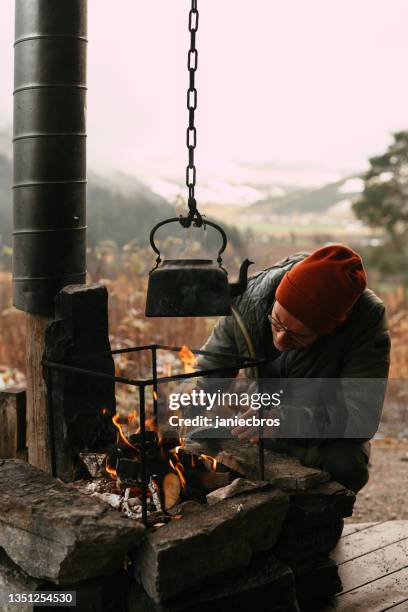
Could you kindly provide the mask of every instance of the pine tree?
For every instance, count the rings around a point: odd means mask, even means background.
[[[359,219],[373,227],[382,227],[387,233],[396,248],[402,249],[408,233],[408,131],[401,131],[393,134],[394,141],[384,154],[370,159],[370,168],[363,177],[364,183],[364,189],[361,195],[353,204],[354,212]]]

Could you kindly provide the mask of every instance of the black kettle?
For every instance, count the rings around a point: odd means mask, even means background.
[[[205,224],[213,227],[220,232],[222,239],[222,245],[218,253],[217,263],[212,260],[198,259],[183,259],[161,260],[160,252],[154,242],[154,235],[158,228],[165,224],[181,220],[177,217],[160,222],[152,230],[150,236],[150,243],[153,249],[157,253],[156,266],[150,271],[149,276],[145,313],[147,317],[183,317],[218,316],[231,314],[231,298],[242,294],[247,286],[247,274],[248,268],[253,262],[246,259],[241,263],[238,282],[234,283],[228,283],[228,273],[222,265],[221,255],[227,246],[227,238],[223,229],[213,222],[206,220]]]

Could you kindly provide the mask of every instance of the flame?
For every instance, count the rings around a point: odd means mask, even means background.
[[[167,370],[167,377],[171,377],[172,371],[172,367],[169,363]]]
[[[178,446],[177,446],[171,451],[176,453],[176,455],[178,454],[179,450],[185,446],[185,439],[180,437]]]
[[[158,395],[156,391],[154,389],[153,391],[153,396],[155,401],[159,400],[158,399]]]
[[[118,413],[113,416],[112,421],[115,426],[118,430],[120,439],[122,440],[122,442],[131,448],[136,451],[138,450],[135,446],[130,443],[127,437],[123,432],[121,427],[118,422],[120,417],[119,418],[119,413]]]
[[[217,464],[217,460],[209,455],[201,454],[200,457],[206,461],[210,462],[211,466],[211,471],[216,471]]]
[[[197,366],[197,360],[195,356],[192,352],[187,345],[183,345],[178,353],[178,356],[181,360],[184,366],[184,373],[191,373],[195,371],[193,366]]]
[[[108,460],[108,456],[106,459],[104,470],[112,477],[110,478],[116,479],[117,477],[117,471],[109,465]]]
[[[184,439],[179,438],[179,445],[169,451],[173,455],[176,462],[175,465],[172,460],[173,459],[169,459],[169,462],[172,468],[178,475],[183,489],[185,489],[186,485],[186,480],[184,474],[184,467],[179,458],[178,453],[180,449],[184,446]]]
[[[154,418],[152,417],[148,417],[150,418],[145,419],[145,430],[148,431],[156,431],[156,423]],[[140,425],[135,432],[139,434],[141,430]]]
[[[178,457],[177,459],[177,463],[175,465],[172,460],[173,459],[169,459],[169,463],[172,468],[177,474],[180,480],[181,485],[184,490],[186,486],[186,480],[183,473],[184,472],[184,468],[182,464],[178,461]]]

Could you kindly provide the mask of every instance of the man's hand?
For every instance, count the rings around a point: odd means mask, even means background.
[[[248,440],[252,443],[257,443],[260,435],[260,427],[258,426],[244,425],[231,428],[231,434],[239,439]],[[240,418],[251,420],[249,419],[255,415],[263,418],[273,419],[281,417],[280,416],[279,410],[269,409],[260,413],[251,408],[243,414]],[[277,427],[265,425],[262,429],[262,438],[272,438],[276,436]]]

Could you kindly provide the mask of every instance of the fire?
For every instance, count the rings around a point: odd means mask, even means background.
[[[119,415],[118,413],[113,416],[112,421],[115,426],[118,430],[118,431],[120,438],[124,444],[136,451],[138,450],[135,446],[130,443],[127,437],[122,430],[122,429],[118,421],[119,421]]]
[[[156,431],[155,419],[153,417],[149,417],[145,419],[145,430],[148,431]],[[141,430],[140,425],[135,432],[139,434]]]
[[[217,460],[209,455],[201,454],[200,457],[206,461],[207,461],[210,463],[211,467],[211,471],[216,471],[217,464]]]
[[[178,459],[177,455],[174,456],[177,458],[177,462],[175,465],[172,460],[173,459],[169,459],[169,463],[172,468],[177,474],[180,480],[181,485],[184,490],[186,486],[186,480],[183,473],[184,471],[184,467],[178,460]]]
[[[158,400],[158,395],[156,391],[154,389],[153,392],[153,396],[156,401]]]
[[[108,458],[106,458],[105,467],[105,471],[112,477],[110,478],[116,479],[117,477],[117,471],[109,465],[108,460]]]
[[[178,353],[178,357],[180,358],[183,363],[184,367],[184,373],[191,373],[195,371],[193,366],[197,366],[197,360],[195,356],[192,352],[187,345],[183,345]]]
[[[173,462],[172,459],[169,459],[169,463],[172,468],[178,475],[183,489],[185,489],[186,485],[186,480],[184,474],[184,467],[179,458],[178,453],[180,449],[184,446],[185,442],[183,438],[179,438],[179,445],[170,451],[173,455],[176,463]]]

